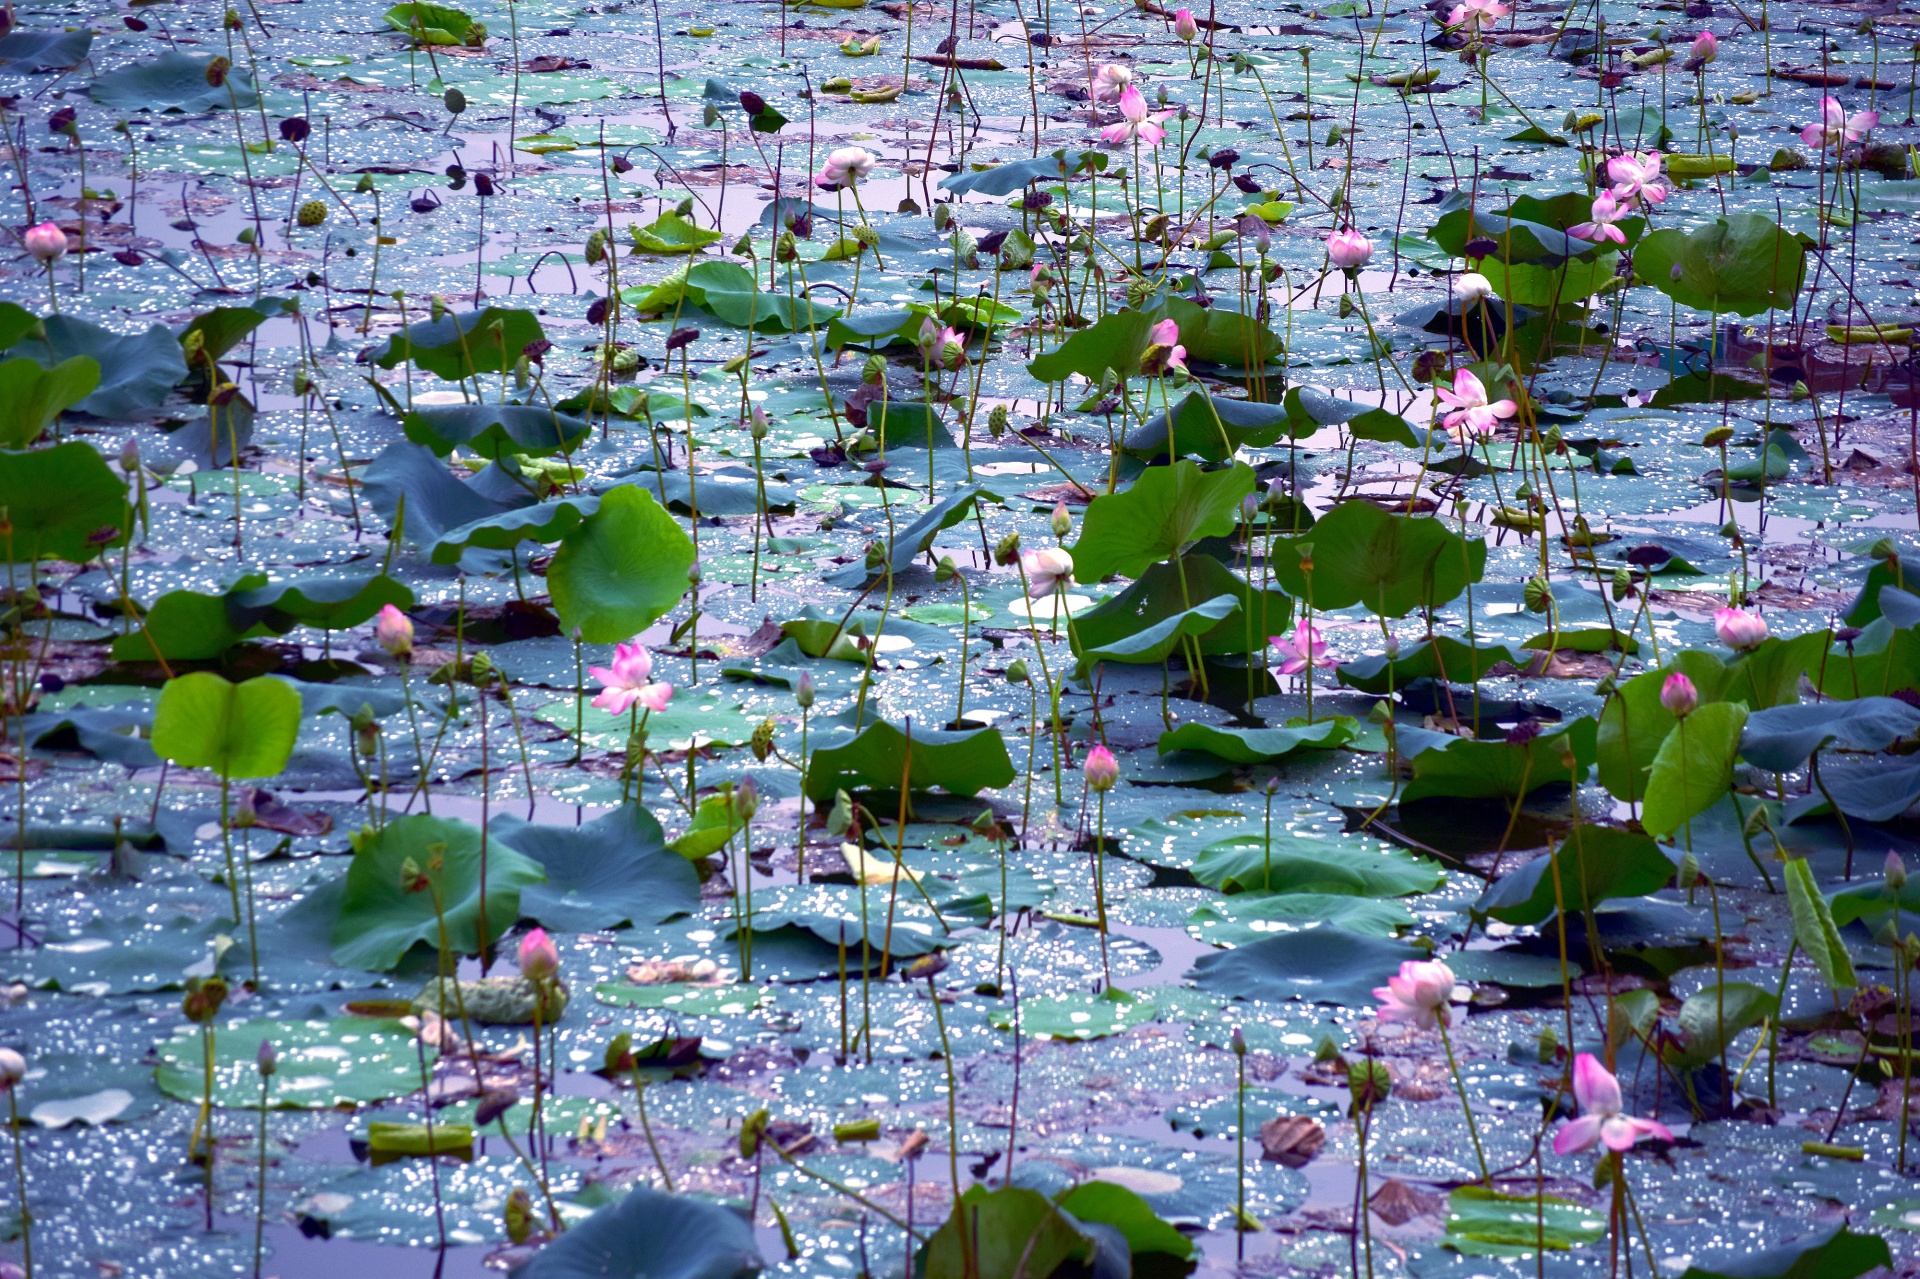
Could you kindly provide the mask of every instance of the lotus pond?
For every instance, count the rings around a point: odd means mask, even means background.
[[[1920,932],[1920,590],[1902,567],[1920,549],[1918,10],[1893,0],[1488,0],[1065,4],[1064,0],[402,3],[382,13],[324,0],[10,5],[0,19],[7,260],[0,268],[0,863],[1,1275],[904,1279],[1269,1275],[1853,1279],[1920,1268],[1912,1030]]]

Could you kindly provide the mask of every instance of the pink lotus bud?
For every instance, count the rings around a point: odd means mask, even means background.
[[[1198,37],[1198,28],[1196,20],[1190,10],[1184,8],[1176,11],[1174,23],[1174,33],[1181,41],[1190,43]]]
[[[1737,651],[1750,651],[1768,639],[1769,631],[1766,621],[1760,615],[1737,608],[1728,607],[1716,610],[1713,621],[1716,633],[1722,643]]]
[[[50,264],[65,255],[68,250],[67,236],[55,222],[47,221],[29,228],[22,236],[23,246],[29,255],[44,264]]]
[[[1699,700],[1697,691],[1691,680],[1684,673],[1674,672],[1663,684],[1660,696],[1661,705],[1677,718],[1683,719],[1697,708]]]
[[[518,962],[522,975],[531,981],[538,983],[552,979],[559,971],[559,958],[556,947],[545,930],[537,927],[523,937],[518,954]]]
[[[1095,745],[1088,754],[1084,763],[1084,772],[1089,789],[1097,793],[1103,793],[1111,789],[1118,781],[1119,771],[1116,757],[1103,745]]]
[[[1690,50],[1690,59],[1703,66],[1716,60],[1718,53],[1718,40],[1710,30],[1701,32],[1693,41]]]
[[[403,658],[411,654],[414,644],[414,627],[410,618],[392,605],[383,606],[376,619],[375,638],[380,647],[395,658]]]

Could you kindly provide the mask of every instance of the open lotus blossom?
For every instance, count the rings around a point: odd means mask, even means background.
[[[1510,7],[1495,0],[1465,0],[1452,9],[1447,20],[1449,26],[1476,32],[1484,25],[1491,24],[1511,12]]]
[[[1121,98],[1125,89],[1133,84],[1133,73],[1131,68],[1119,63],[1108,63],[1101,66],[1095,76],[1093,88],[1093,95],[1096,102],[1116,102]]]
[[[815,179],[815,185],[827,190],[839,190],[851,188],[871,173],[877,163],[877,157],[862,147],[850,146],[836,149],[829,153],[820,172]]]
[[[1292,637],[1270,636],[1270,645],[1284,657],[1280,670],[1282,674],[1291,675],[1299,674],[1313,667],[1327,668],[1336,665],[1335,661],[1329,654],[1327,644],[1311,621],[1302,620],[1296,627]]]
[[[50,264],[67,253],[68,245],[66,234],[58,225],[50,221],[30,227],[22,236],[22,244],[28,254],[43,264]]]
[[[924,319],[916,342],[923,358],[929,365],[956,370],[965,360],[965,343],[954,328],[937,324],[932,317]]]
[[[1597,243],[1613,242],[1625,246],[1626,236],[1617,223],[1631,213],[1630,205],[1624,204],[1610,190],[1604,190],[1591,201],[1590,221],[1569,227],[1567,233],[1571,237]]]
[[[1376,1015],[1380,1022],[1398,1022],[1429,1030],[1436,1028],[1444,1018],[1448,1027],[1456,1024],[1463,1013],[1450,1002],[1456,983],[1455,974],[1443,961],[1403,961],[1397,975],[1389,978],[1386,986],[1374,989],[1372,993],[1381,1003]]]
[[[1053,592],[1057,584],[1069,582],[1074,569],[1074,562],[1070,553],[1063,548],[1054,547],[1035,551],[1022,552],[1019,561],[1026,579],[1029,599],[1039,599]]]
[[[1836,147],[1864,140],[1879,123],[1880,116],[1878,110],[1867,110],[1848,115],[1838,100],[1830,96],[1823,98],[1821,106],[1822,117],[1819,122],[1805,126],[1801,131],[1801,136],[1806,145],[1820,147]]]
[[[663,711],[672,697],[673,689],[669,683],[651,681],[651,655],[637,639],[631,642],[616,645],[612,667],[589,667],[590,673],[603,684],[602,691],[593,698],[593,706],[613,714],[626,712],[637,703],[648,711]]]
[[[1562,1127],[1553,1139],[1555,1154],[1566,1155],[1588,1150],[1598,1143],[1615,1152],[1625,1151],[1649,1136],[1668,1141],[1674,1140],[1669,1129],[1654,1120],[1638,1118],[1624,1114],[1622,1093],[1617,1079],[1591,1053],[1582,1053],[1576,1058],[1573,1075],[1574,1095],[1583,1113]]]
[[[1464,307],[1480,302],[1493,295],[1494,290],[1490,280],[1484,274],[1477,272],[1464,272],[1453,279],[1451,286],[1451,296]]]
[[[1191,42],[1199,36],[1197,22],[1190,9],[1182,8],[1176,12],[1173,30],[1177,38],[1184,42]]]
[[[1436,396],[1449,410],[1441,423],[1456,440],[1492,434],[1498,420],[1513,418],[1518,410],[1515,401],[1508,399],[1490,402],[1486,388],[1479,378],[1468,369],[1456,369],[1452,388],[1436,387]]]
[[[1165,130],[1159,122],[1167,113],[1152,113],[1137,86],[1128,83],[1119,95],[1119,105],[1123,120],[1102,129],[1101,138],[1110,145],[1120,145],[1130,141],[1141,141],[1151,147],[1159,144],[1165,137]]]
[[[1373,251],[1373,245],[1370,239],[1358,231],[1349,228],[1332,232],[1326,240],[1326,248],[1330,262],[1336,268],[1349,273],[1356,272],[1370,261]]]
[[[1164,376],[1170,368],[1185,371],[1186,350],[1180,343],[1177,322],[1170,318],[1157,323],[1149,330],[1148,339],[1149,343],[1142,355],[1141,364],[1143,375],[1151,377]]]
[[[1769,637],[1768,623],[1759,614],[1733,607],[1715,610],[1713,622],[1717,636],[1724,645],[1737,651],[1749,651],[1759,646]]]
[[[1660,204],[1666,197],[1666,189],[1659,184],[1662,170],[1661,153],[1656,152],[1632,153],[1608,159],[1606,176],[1613,185],[1611,194],[1618,203],[1630,208],[1637,204]]]

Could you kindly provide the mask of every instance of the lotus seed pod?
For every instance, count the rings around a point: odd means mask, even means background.
[[[312,199],[302,203],[299,207],[296,215],[298,226],[310,228],[321,226],[328,218],[328,209],[325,203],[317,199]]]
[[[852,237],[860,244],[868,248],[878,248],[880,241],[880,236],[878,231],[870,225],[862,224],[852,229]]]

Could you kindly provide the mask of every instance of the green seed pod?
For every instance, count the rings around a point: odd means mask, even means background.
[[[296,219],[300,227],[311,228],[321,226],[327,219],[329,211],[325,203],[317,198],[303,202],[298,208]]]
[[[988,429],[991,437],[998,440],[1010,425],[1010,414],[1006,405],[996,405],[991,411],[988,421]]]
[[[458,115],[464,112],[467,108],[467,101],[462,91],[457,88],[449,87],[443,96],[443,103],[445,107],[451,114]]]

